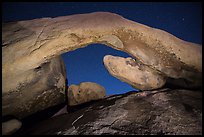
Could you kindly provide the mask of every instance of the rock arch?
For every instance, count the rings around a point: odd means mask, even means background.
[[[164,31],[146,26],[126,19],[119,15],[106,12],[95,12],[97,13],[82,14],[53,18],[46,18],[6,23],[2,25],[2,63],[2,82],[3,86],[2,90],[3,94],[3,109],[12,107],[9,103],[4,103],[11,98],[15,102],[21,98],[20,93],[22,88],[43,78],[41,74],[37,75],[42,68],[49,68],[47,64],[59,59],[60,54],[84,47],[90,44],[96,43],[100,43],[125,52],[132,56],[136,61],[137,67],[139,63],[154,76],[160,76],[165,79],[167,78],[176,79],[183,79],[189,82],[192,87],[197,87],[201,85],[202,73],[202,46],[189,42],[184,41]],[[123,78],[123,80],[137,87],[138,83],[130,83],[131,80]],[[158,88],[158,86],[147,88],[143,88],[144,84],[142,83],[141,89],[149,89]],[[137,69],[135,73],[141,74],[143,71]],[[113,66],[106,66],[108,70],[113,69]],[[17,94],[19,98],[15,99],[15,94]],[[59,70],[63,70],[63,64]],[[34,94],[28,98],[32,99]],[[24,92],[29,92],[29,90],[25,90]],[[33,105],[36,101],[31,102]],[[113,63],[112,59],[109,63]],[[63,87],[63,83],[59,87]],[[113,75],[117,77],[117,74]],[[36,109],[39,109],[39,105]],[[51,59],[55,58],[54,61]]]

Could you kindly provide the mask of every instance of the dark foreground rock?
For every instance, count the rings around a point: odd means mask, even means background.
[[[146,135],[150,134],[159,135],[173,134],[180,135],[202,135],[202,91],[178,90],[163,89],[161,90],[152,91],[136,92],[129,92],[125,94],[117,95],[110,96],[98,101],[94,101],[77,106],[68,108],[69,113],[65,114],[58,115],[54,117],[44,120],[33,125],[32,119],[30,125],[23,126],[15,135],[29,134],[36,135],[43,134],[50,135],[54,134],[63,135],[100,135],[104,134],[135,135]]]

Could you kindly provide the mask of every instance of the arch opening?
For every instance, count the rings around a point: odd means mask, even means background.
[[[66,67],[66,72],[68,81],[67,86],[69,86],[73,84],[77,85],[82,82],[93,82],[102,85],[106,90],[106,95],[119,94],[126,93],[130,91],[138,91],[130,85],[124,82],[123,82],[109,74],[108,70],[105,67],[103,63],[103,57],[106,55],[111,55],[125,57],[131,57],[127,53],[114,49],[113,48],[103,44],[97,44],[99,43],[95,44],[90,44],[85,47],[61,54],[62,57]]]

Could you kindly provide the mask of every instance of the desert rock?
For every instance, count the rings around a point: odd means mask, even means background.
[[[46,62],[38,67],[24,72],[17,75],[16,76],[18,77],[13,77],[13,81],[17,80],[15,81],[22,80],[22,78],[26,78],[26,79],[25,83],[20,84],[16,89],[10,90],[6,92],[3,91],[2,96],[2,115],[4,116],[9,115],[13,115],[20,119],[29,115],[36,112],[44,109],[61,103],[65,101],[65,84],[66,74],[64,64],[61,58],[62,57],[56,57],[51,60],[47,62]],[[7,85],[11,85],[14,83],[5,83],[6,85],[3,84],[3,88]],[[23,69],[23,66],[19,68],[19,69]]]
[[[159,77],[154,74],[159,73],[168,78],[173,79],[173,84],[177,84],[177,81],[182,79],[187,87],[198,87],[202,85],[202,46],[197,44],[182,40],[164,31],[157,29],[126,19],[119,15],[107,12],[94,12],[96,13],[81,14],[52,18],[44,18],[6,23],[2,23],[2,109],[3,115],[11,114],[16,115],[20,118],[35,112],[51,105],[58,104],[63,96],[64,95],[59,93],[64,91],[65,74],[63,65],[54,65],[54,68],[48,66],[62,54],[95,43],[105,44],[115,49],[123,51],[129,54],[140,63],[150,68],[151,72],[157,77]],[[142,72],[141,70],[136,73]]]
[[[113,95],[97,101],[78,107],[76,111],[71,111],[67,114],[60,115],[52,118],[47,119],[41,122],[24,127],[18,133],[18,135],[202,135],[202,91],[178,89],[173,90],[171,89],[163,89],[159,90],[137,92],[133,91],[125,94]]]
[[[17,86],[25,80],[25,78],[17,81],[12,80],[12,76],[22,73],[35,68],[54,57],[66,52],[81,48],[94,43],[101,43],[112,47],[112,48],[126,52],[143,64],[149,67],[154,71],[160,72],[164,75],[176,79],[184,79],[196,85],[200,84],[202,69],[202,46],[189,42],[184,41],[164,31],[146,26],[126,19],[116,14],[105,12],[95,12],[97,13],[82,14],[67,16],[52,18],[46,18],[15,22],[3,24],[2,32],[3,58],[3,86],[3,92],[7,92],[10,90],[15,90]],[[12,51],[17,52],[11,57]],[[13,84],[5,84],[9,82]]]
[[[104,87],[98,84],[91,82],[83,82],[78,85],[70,85],[68,89],[68,105],[71,106],[77,105],[94,100],[96,100],[104,98],[106,96],[105,89]]]
[[[2,123],[2,135],[11,135],[17,131],[17,130],[21,128],[22,124],[19,120],[15,119],[10,119],[12,120],[9,120],[5,122]]]
[[[139,63],[133,59],[129,57],[127,58],[118,57],[109,55],[106,55],[103,60],[106,68],[108,70],[110,74],[119,79],[133,86],[134,88],[142,90],[149,90],[162,87],[166,82],[166,78],[160,74],[156,72],[155,72],[150,68],[144,65]]]

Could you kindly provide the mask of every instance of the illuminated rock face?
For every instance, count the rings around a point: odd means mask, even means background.
[[[104,98],[106,95],[105,88],[102,86],[98,84],[91,82],[83,82],[78,85],[70,85],[68,89],[68,96],[67,94],[68,100],[68,104],[69,106],[73,106],[78,105],[83,103],[93,101],[91,100],[96,100]]]
[[[21,74],[17,75],[12,79],[18,81],[22,77],[26,77],[26,80],[22,81],[22,85],[20,85],[14,90],[2,93],[2,108],[3,108],[2,112],[3,116],[6,115],[14,115],[19,118],[22,118],[36,112],[52,106],[56,105],[65,101],[65,83],[66,75],[64,63],[60,57],[56,57],[51,60],[45,63],[38,67]],[[28,79],[32,80],[30,81],[26,81]]]
[[[38,110],[44,109],[50,105],[58,104],[63,95],[61,97],[60,92],[64,90],[65,80],[64,66],[60,62],[56,61],[59,55],[94,43],[102,43],[115,49],[123,51],[132,56],[138,63],[143,65],[149,72],[149,76],[160,77],[168,80],[170,78],[174,85],[177,83],[177,79],[182,80],[188,83],[186,85],[181,82],[181,86],[193,87],[197,87],[201,86],[202,72],[202,46],[192,43],[184,41],[164,31],[146,26],[126,19],[116,14],[104,12],[95,12],[97,13],[82,14],[53,18],[45,18],[7,23],[2,24],[2,81],[3,115],[14,114],[23,117],[32,113]],[[133,84],[134,87],[144,89],[148,89],[148,85],[152,85],[152,83],[145,82],[135,84],[148,84],[146,85],[136,86]],[[158,88],[164,84],[162,83],[157,86],[154,85],[149,89]],[[138,74],[144,72],[140,70],[135,70]],[[38,96],[40,98],[46,97],[48,98],[37,100]],[[46,100],[51,101],[49,104]],[[42,73],[38,71],[42,69]],[[55,74],[51,72],[55,70]]]
[[[110,74],[119,79],[133,86],[134,88],[142,90],[149,90],[162,87],[165,83],[166,82],[166,78],[163,76],[155,72],[150,68],[144,65],[137,62],[131,58],[130,57],[126,58],[119,57],[108,55],[107,54],[104,58],[104,64]]]

